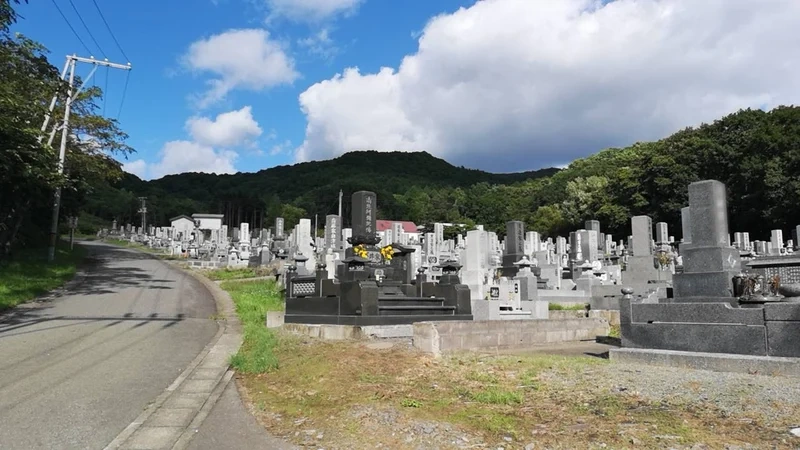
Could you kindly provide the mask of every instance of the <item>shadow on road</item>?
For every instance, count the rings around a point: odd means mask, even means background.
[[[81,274],[58,290],[10,310],[0,313],[0,339],[10,336],[72,326],[85,323],[98,322],[121,323],[125,321],[138,321],[143,325],[150,322],[164,322],[164,327],[169,327],[185,319],[185,313],[167,317],[160,317],[158,313],[110,315],[95,316],[87,315],[73,316],[48,314],[56,300],[69,296],[93,296],[118,293],[122,289],[139,288],[150,290],[169,290],[174,289],[175,280],[154,278],[152,272],[138,267],[136,261],[153,260],[152,256],[129,250],[105,245],[88,244],[89,254],[80,267]],[[55,322],[52,327],[38,327],[34,330],[17,332],[13,331],[45,322]]]

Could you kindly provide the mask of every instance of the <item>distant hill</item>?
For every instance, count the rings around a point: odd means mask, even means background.
[[[345,209],[348,210],[349,194],[359,190],[372,190],[378,194],[379,215],[391,218],[408,218],[396,202],[395,195],[402,194],[415,187],[427,190],[441,188],[466,188],[479,183],[494,185],[507,185],[553,175],[559,169],[553,168],[517,173],[498,174],[455,166],[426,152],[393,152],[361,151],[348,153],[334,159],[273,167],[253,173],[239,173],[231,175],[192,173],[169,175],[157,180],[144,181],[129,173],[108,192],[96,192],[98,199],[87,208],[89,212],[102,218],[115,217],[121,222],[130,221],[137,224],[135,197],[148,196],[148,210],[154,214],[150,220],[163,225],[168,219],[176,215],[201,211],[226,214],[229,224],[249,220],[255,226],[260,226],[262,215],[268,224],[274,215],[296,212],[291,208],[301,208],[309,216],[336,213],[340,188],[345,194]],[[286,212],[284,205],[290,206]]]
[[[647,214],[655,222],[666,222],[675,238],[680,238],[680,209],[688,204],[687,187],[692,182],[707,179],[719,180],[727,185],[730,232],[749,231],[752,240],[768,240],[772,229],[782,229],[787,241],[800,222],[800,106],[781,106],[768,111],[744,109],[709,123],[681,130],[658,141],[637,143],[623,148],[609,148],[575,161],[563,170],[552,169],[512,174],[496,174],[454,166],[426,153],[406,153],[352,152],[332,160],[277,167],[253,173],[231,175],[181,174],[146,183],[131,175],[116,186],[96,188],[85,211],[103,220],[139,223],[137,196],[148,196],[149,221],[164,225],[170,216],[201,211],[224,213],[230,225],[248,221],[253,228],[271,224],[275,216],[285,217],[289,228],[300,218],[318,216],[322,225],[325,214],[336,213],[339,188],[344,191],[344,217],[348,220],[350,193],[364,189],[378,193],[378,217],[429,224],[435,221],[485,225],[485,229],[504,234],[506,220],[523,220],[528,228],[550,236],[565,236],[592,218],[600,221],[602,231],[621,239],[630,234],[630,217]]]

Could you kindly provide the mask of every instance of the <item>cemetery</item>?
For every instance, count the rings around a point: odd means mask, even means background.
[[[350,225],[339,215],[326,215],[321,236],[314,232],[311,219],[301,218],[288,233],[280,216],[271,228],[251,230],[247,221],[229,229],[219,214],[196,213],[171,218],[171,227],[113,226],[100,234],[124,238],[184,259],[192,267],[203,269],[260,267],[274,274],[284,292],[285,311],[270,318],[270,327],[281,327],[314,336],[402,336],[413,339],[417,347],[433,354],[457,350],[514,349],[556,342],[591,340],[619,325],[622,349],[612,351],[619,359],[625,351],[669,351],[800,358],[800,265],[795,253],[799,226],[792,230],[793,239],[784,241],[782,230],[773,230],[769,241],[751,240],[748,232],[729,233],[725,187],[719,181],[707,180],[689,185],[689,205],[681,210],[681,237],[677,239],[664,222],[654,223],[648,215],[630,218],[630,234],[623,239],[604,233],[599,220],[587,220],[584,227],[563,236],[542,238],[539,232],[526,230],[524,221],[507,221],[505,237],[478,226],[445,240],[443,223],[433,223],[430,233],[410,221],[378,220],[378,196],[372,191],[353,192]],[[566,308],[572,310],[568,315],[554,311]],[[342,332],[334,327],[351,327]]]

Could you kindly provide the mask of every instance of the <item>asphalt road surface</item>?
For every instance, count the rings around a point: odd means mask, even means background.
[[[213,298],[197,281],[159,261],[136,252],[99,243],[86,242],[90,257],[86,277],[78,279],[60,295],[22,306],[0,317],[0,449],[102,449],[138,416],[149,403],[162,393],[211,340],[218,328],[212,318],[216,310]]]

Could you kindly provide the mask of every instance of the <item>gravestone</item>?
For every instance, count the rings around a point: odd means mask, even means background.
[[[438,255],[441,250],[442,243],[444,242],[444,224],[440,223],[434,223],[434,248],[433,246],[434,252]]]
[[[681,220],[683,239],[683,243],[691,243],[691,219],[690,215],[691,213],[689,207],[685,207],[681,209]]]
[[[524,248],[525,236],[524,223],[521,221],[508,221],[506,227],[505,250],[502,259],[502,268],[503,276],[510,277],[514,277],[517,273],[519,269],[514,264],[525,256]]]
[[[441,266],[442,275],[439,283],[424,282],[418,278],[416,287],[411,281],[414,265],[411,261],[416,250],[412,247],[396,246],[379,248],[375,225],[377,208],[376,197],[374,192],[361,191],[353,194],[352,213],[353,235],[348,242],[353,246],[345,250],[345,258],[337,269],[338,273],[335,280],[330,279],[326,263],[318,264],[314,276],[304,276],[299,266],[290,268],[286,274],[287,286],[285,293],[286,307],[285,322],[290,323],[318,323],[360,325],[393,325],[435,320],[472,320],[469,290],[467,286],[460,283],[457,273],[461,266],[446,263]],[[302,240],[304,223],[307,219],[302,219],[297,231]]]
[[[585,229],[588,230],[594,230],[599,235],[601,231],[600,228],[600,222],[597,220],[587,220],[585,223]]]
[[[733,278],[742,270],[738,250],[729,245],[726,189],[724,184],[715,180],[708,180],[689,184],[689,230],[692,241],[681,244],[684,272],[673,277],[674,302],[730,302],[733,296]]]
[[[656,224],[656,243],[660,245],[666,244],[670,243],[669,242],[668,224],[664,222],[660,222]]]
[[[771,230],[771,237],[770,241],[771,245],[771,250],[770,254],[775,255],[780,255],[780,251],[784,246],[784,242],[783,237],[782,230],[779,229],[775,230]]]
[[[634,256],[649,256],[653,254],[651,243],[653,239],[653,232],[652,219],[648,216],[636,216],[631,219],[632,231],[632,250]]]
[[[337,215],[326,215],[325,234],[325,238],[324,247],[336,249],[339,245],[340,233],[341,228],[340,225],[340,217]]]
[[[377,206],[376,193],[367,191],[358,191],[352,195],[352,236],[351,240],[353,245],[363,244],[372,245],[376,245],[379,241],[376,234]]]
[[[284,232],[284,219],[281,217],[279,217],[275,219],[275,237],[278,238],[283,238],[285,237]]]
[[[402,245],[407,245],[408,243],[406,236],[404,232],[403,224],[399,222],[393,222],[392,227],[394,242],[398,243]]]

